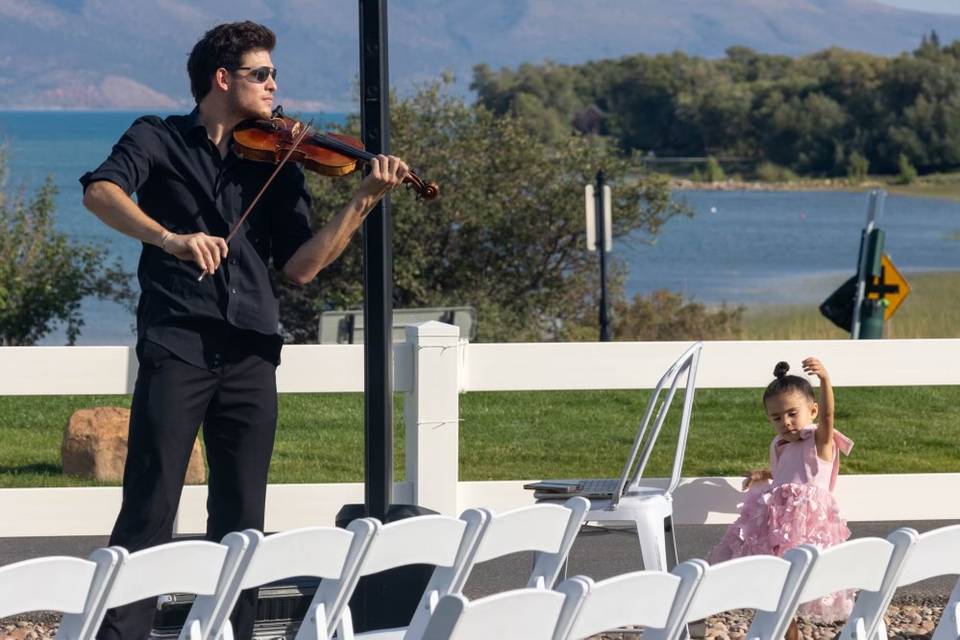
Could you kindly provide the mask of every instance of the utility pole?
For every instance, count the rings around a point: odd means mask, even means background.
[[[611,188],[606,184],[603,170],[598,170],[595,179],[595,185],[587,185],[585,189],[585,201],[588,250],[592,251],[597,250],[599,255],[601,288],[599,310],[600,341],[610,341],[609,315],[608,310],[606,254],[612,249],[612,231]]]

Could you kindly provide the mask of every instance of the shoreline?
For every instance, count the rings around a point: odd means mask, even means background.
[[[771,182],[728,179],[721,181],[708,182],[696,181],[686,178],[670,177],[669,188],[673,190],[696,191],[717,191],[732,192],[741,191],[764,192],[834,191],[863,192],[875,189],[882,189],[892,194],[912,197],[935,198],[953,200],[960,200],[960,177],[950,180],[921,179],[912,184],[906,185],[891,184],[880,180],[867,180],[855,183],[843,178],[802,179]]]

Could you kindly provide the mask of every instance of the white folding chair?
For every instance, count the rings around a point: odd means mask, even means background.
[[[473,561],[457,578],[457,582],[440,591],[452,593],[461,593],[474,564],[487,561],[514,553],[535,551],[533,568],[526,584],[530,588],[552,588],[565,565],[566,558],[584,520],[584,516],[589,506],[589,501],[581,496],[568,499],[563,505],[545,503],[521,508],[495,515],[487,511],[488,520]]]
[[[569,595],[560,614],[553,640],[576,640],[593,636],[602,632],[628,625],[640,625],[644,627],[644,635],[648,637],[654,628],[659,629],[663,638],[676,638],[682,634],[687,612],[696,589],[707,568],[707,563],[701,560],[691,560],[680,564],[670,573],[658,571],[641,571],[620,575],[595,583],[587,576],[576,576],[558,585],[557,591]]]
[[[441,598],[422,636],[426,640],[553,640],[557,621],[566,599],[571,596],[555,591],[540,589],[519,589],[489,596],[470,602],[461,594],[450,594]]]
[[[855,589],[860,591],[851,613],[840,634],[842,640],[858,639],[865,640],[876,633],[886,636],[882,615],[866,616],[871,611],[884,611],[892,598],[904,562],[917,540],[917,533],[913,529],[902,528],[894,531],[885,539],[873,537],[854,539],[820,551],[797,600],[797,605],[813,601],[833,593]]]
[[[698,342],[689,347],[663,374],[650,396],[630,453],[623,468],[620,479],[611,499],[593,499],[586,520],[592,523],[631,522],[636,528],[645,570],[667,570],[678,562],[673,526],[672,494],[680,482],[686,443],[689,430],[696,384],[697,371],[703,344]],[[666,488],[641,485],[640,480],[662,429],[669,409],[681,378],[686,375],[684,396],[677,442],[669,484]],[[672,551],[669,565],[666,550],[666,532],[671,535]],[[652,417],[653,427],[648,438],[643,441]]]
[[[439,599],[448,593],[449,587],[458,583],[462,574],[469,571],[474,561],[478,544],[487,524],[488,514],[480,509],[468,509],[458,518],[439,515],[418,516],[383,525],[374,537],[369,549],[360,566],[359,575],[365,576],[408,565],[421,564],[433,565],[435,569],[407,627],[376,630],[354,634],[349,607],[344,605],[339,619],[330,618],[327,623],[336,627],[338,640],[351,640],[355,637],[369,640],[416,639],[420,638]]]
[[[250,537],[244,532],[233,532],[226,535],[220,543],[204,541],[177,541],[131,553],[120,547],[110,547],[121,556],[114,580],[106,593],[99,616],[83,638],[93,638],[107,609],[168,593],[188,593],[198,595],[212,595],[221,590],[228,594],[226,601],[236,600],[233,592],[239,591],[239,580],[245,566],[249,561]],[[212,610],[202,618],[196,617],[184,626],[179,636],[179,640],[200,640],[207,637],[210,628],[201,625],[229,615],[229,611]]]
[[[22,613],[43,610],[55,611],[64,613],[56,638],[71,640],[83,637],[84,630],[91,625],[101,610],[105,594],[115,575],[120,557],[113,549],[96,549],[88,559],[59,556],[36,558],[0,567],[0,618]]]
[[[757,613],[746,635],[746,640],[779,640],[784,634],[796,607],[797,599],[816,554],[816,550],[811,548],[798,548],[786,552],[783,558],[766,555],[746,556],[710,566],[706,570],[696,589],[683,623],[694,622],[725,611],[737,609],[755,609]],[[683,635],[685,628],[682,624],[672,638],[660,629],[653,629],[644,635],[655,640],[675,640]]]
[[[937,576],[954,575],[960,574],[960,525],[952,525],[919,534],[915,545],[906,556],[895,586],[900,587]],[[960,636],[960,580],[958,580],[945,607],[940,620],[932,636],[932,640],[958,640]],[[879,639],[887,636],[882,617],[889,603],[889,599],[885,602],[878,598],[868,599],[861,596],[856,600],[855,609],[864,619],[864,626],[877,625],[873,637]]]
[[[345,529],[330,527],[301,528],[266,536],[255,530],[244,531],[250,538],[250,558],[239,578],[238,588],[228,584],[214,594],[197,597],[187,616],[185,626],[197,620],[209,639],[231,640],[234,634],[228,617],[241,591],[286,578],[297,576],[307,576],[322,579],[304,616],[296,636],[296,640],[319,640],[333,637],[335,629],[329,622],[338,619],[349,595],[356,586],[360,565],[380,524],[376,519],[363,518],[354,521]]]

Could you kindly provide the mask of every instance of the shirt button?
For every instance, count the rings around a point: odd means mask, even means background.
[[[239,291],[235,288],[232,288],[231,290],[231,294],[237,294],[238,292]]]
[[[238,260],[234,258],[231,258],[229,262],[232,265],[234,265],[238,264]]]

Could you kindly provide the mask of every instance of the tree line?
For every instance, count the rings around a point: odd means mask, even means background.
[[[524,120],[545,140],[559,141],[576,131],[610,136],[621,149],[659,156],[711,156],[743,159],[755,164],[769,163],[807,176],[839,176],[866,173],[899,173],[907,166],[925,174],[960,169],[960,40],[944,46],[933,31],[914,50],[891,58],[835,48],[800,57],[764,54],[739,46],[729,48],[723,58],[708,59],[679,52],[657,55],[635,55],[577,65],[548,63],[495,71],[486,65],[475,66],[472,86],[480,104],[498,115],[510,114]]]

